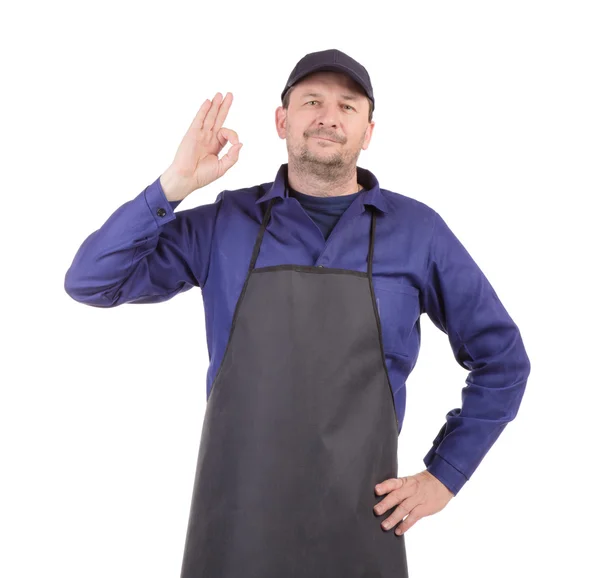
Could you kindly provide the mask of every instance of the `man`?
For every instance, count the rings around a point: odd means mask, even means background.
[[[276,132],[286,140],[289,162],[281,166],[274,181],[245,189],[219,192],[215,202],[177,213],[173,209],[192,192],[218,179],[237,162],[242,145],[236,132],[222,126],[232,102],[231,92],[204,102],[183,139],[170,167],[138,196],[121,207],[81,245],[65,278],[65,290],[77,301],[99,307],[162,302],[197,285],[203,293],[210,364],[207,377],[207,399],[181,577],[303,577],[386,578],[408,576],[404,533],[421,518],[440,511],[467,481],[509,421],[515,418],[531,367],[519,331],[482,272],[437,212],[415,199],[381,188],[373,173],[356,165],[360,151],[368,148],[373,132],[374,95],[368,73],[361,64],[337,49],[306,54],[291,72],[276,113]],[[414,475],[397,477],[397,441],[404,419],[405,381],[416,363],[420,342],[419,316],[424,312],[447,335],[458,363],[470,371],[461,409],[452,409],[424,460],[427,469]],[[222,158],[217,157],[228,141],[232,146]]]

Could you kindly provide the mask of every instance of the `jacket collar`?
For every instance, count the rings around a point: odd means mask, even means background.
[[[364,210],[364,205],[373,205],[383,212],[387,212],[389,208],[388,202],[383,195],[380,189],[378,181],[374,174],[368,170],[361,167],[357,166],[357,181],[364,187],[359,196]],[[268,201],[275,197],[279,197],[283,199],[288,198],[289,194],[287,186],[287,179],[288,163],[285,163],[280,166],[274,181],[264,194],[255,201],[256,204]]]

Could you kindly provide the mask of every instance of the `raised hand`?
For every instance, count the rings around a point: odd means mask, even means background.
[[[236,132],[222,126],[226,118],[233,99],[232,93],[227,92],[224,98],[218,91],[212,101],[208,99],[202,104],[181,142],[171,165],[160,178],[163,189],[169,201],[181,200],[195,190],[203,187],[219,178],[237,162],[242,145]],[[228,141],[232,145],[228,152],[219,159],[219,154]]]

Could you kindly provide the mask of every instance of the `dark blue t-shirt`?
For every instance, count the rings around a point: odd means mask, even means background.
[[[297,199],[307,213],[321,230],[325,239],[326,240],[340,217],[348,207],[362,191],[362,190],[352,194],[332,197],[319,197],[302,193],[293,189],[288,185],[289,196]]]

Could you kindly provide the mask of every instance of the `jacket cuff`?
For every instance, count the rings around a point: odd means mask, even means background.
[[[433,475],[441,482],[456,496],[460,490],[468,480],[466,476],[435,452],[436,447],[433,447],[425,457],[424,462],[429,472]]]
[[[154,220],[157,228],[175,219],[176,217],[174,210],[175,207],[168,201],[160,183],[160,176],[155,181],[146,188],[144,192],[146,202]]]

